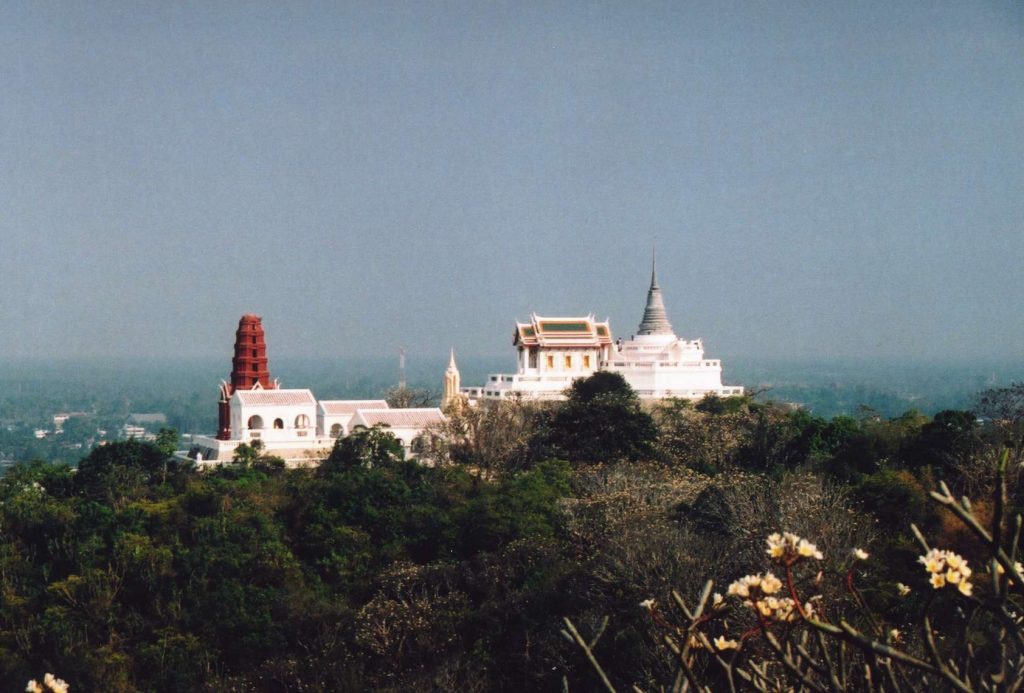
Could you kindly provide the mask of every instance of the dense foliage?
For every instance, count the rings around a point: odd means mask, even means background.
[[[741,398],[667,402],[648,412],[623,383],[603,378],[580,382],[563,405],[540,407],[516,403],[453,411],[420,463],[407,461],[387,430],[369,430],[339,441],[329,458],[317,468],[289,469],[256,449],[243,450],[232,464],[207,472],[176,463],[161,446],[131,441],[96,448],[74,469],[40,462],[14,467],[0,482],[0,680],[20,683],[52,670],[74,690],[548,690],[593,688],[594,674],[558,632],[566,615],[588,633],[610,620],[597,652],[618,685],[653,685],[673,669],[663,652],[650,644],[656,632],[639,603],[649,597],[665,601],[673,588],[694,599],[708,575],[727,581],[766,567],[763,537],[782,529],[815,538],[828,560],[861,545],[879,560],[866,578],[865,598],[898,621],[905,607],[890,597],[892,584],[916,580],[911,521],[969,559],[977,553],[969,536],[928,500],[926,490],[942,479],[957,491],[983,498],[994,482],[993,461],[1006,444],[1019,441],[1020,417],[983,422],[965,411],[883,418],[870,410],[826,421],[796,409]],[[1009,513],[1024,506],[1019,459],[1014,458],[1007,479]]]

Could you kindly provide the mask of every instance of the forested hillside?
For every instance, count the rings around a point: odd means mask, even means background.
[[[513,403],[456,411],[424,448],[423,463],[407,461],[387,430],[367,430],[342,440],[318,468],[285,469],[280,461],[246,449],[232,465],[205,472],[172,461],[173,441],[112,443],[94,450],[73,469],[40,461],[14,467],[0,481],[0,676],[11,691],[49,671],[70,683],[72,691],[532,690],[669,689],[684,679],[672,641],[691,649],[671,591],[693,606],[710,577],[724,595],[728,584],[789,559],[794,587],[833,624],[844,618],[866,632],[899,632],[888,644],[922,658],[929,646],[915,620],[926,606],[944,636],[934,647],[953,650],[969,632],[978,675],[999,674],[998,631],[969,607],[997,595],[976,575],[974,596],[934,589],[910,526],[983,573],[988,547],[927,492],[942,483],[974,500],[970,513],[999,527],[1008,553],[1018,540],[1009,521],[1024,503],[1020,471],[1022,387],[990,391],[979,396],[974,410],[883,417],[865,408],[856,417],[817,418],[800,409],[741,398],[666,402],[648,414],[620,377],[602,373],[575,384],[566,403],[544,406]],[[734,614],[706,636],[743,644],[743,656],[773,656],[767,632],[783,639],[796,615],[753,621],[739,604]],[[805,555],[795,542],[774,552],[766,537],[790,531],[815,547]],[[561,634],[568,616],[607,678],[606,684],[579,644]],[[728,683],[704,659],[686,676],[708,676],[713,690]],[[997,461],[1008,450],[1005,475],[996,474]],[[854,548],[871,557],[854,565]],[[780,680],[797,676],[778,664]]]

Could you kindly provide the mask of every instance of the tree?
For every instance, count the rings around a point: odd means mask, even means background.
[[[910,441],[904,454],[904,462],[911,468],[930,466],[941,472],[966,459],[977,452],[982,442],[977,433],[978,425],[974,414],[967,411],[946,410],[938,412],[932,420],[922,426],[918,435]]]
[[[999,421],[1015,424],[1024,420],[1024,382],[1020,383],[1014,383],[1007,387],[988,389],[978,394],[975,399],[975,410],[979,415]]]
[[[169,457],[173,455],[177,449],[179,438],[178,432],[172,428],[161,427],[156,437],[155,444],[163,453]]]
[[[404,460],[404,448],[394,435],[384,427],[377,425],[369,429],[359,427],[345,437],[337,439],[329,456],[320,468],[323,473],[330,473],[347,470],[358,467],[371,468],[400,462]]]
[[[534,404],[515,401],[480,402],[477,406],[453,409],[445,421],[428,431],[439,444],[418,458],[435,464],[449,462],[472,468],[484,476],[524,470],[530,462],[530,441],[543,417],[542,409]]]
[[[428,389],[414,388],[396,386],[385,391],[384,398],[387,402],[389,407],[394,408],[418,408],[434,406],[437,399],[436,394]]]
[[[162,482],[168,473],[177,469],[178,465],[153,443],[132,440],[118,441],[97,447],[79,463],[74,485],[85,491],[86,495],[118,507],[137,494],[143,494],[149,485]]]
[[[587,378],[576,380],[567,391],[567,401],[555,411],[546,429],[539,434],[543,452],[577,463],[592,463],[605,461],[628,460],[634,461],[652,457],[657,431],[651,416],[641,410],[638,397],[620,373],[599,371]]]

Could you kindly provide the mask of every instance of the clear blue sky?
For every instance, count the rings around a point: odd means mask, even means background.
[[[272,357],[393,355],[404,344],[411,354],[497,356],[508,353],[514,318],[594,312],[625,337],[637,327],[646,294],[651,246],[657,242],[661,283],[676,332],[704,339],[710,355],[816,358],[1023,358],[1024,346],[1024,4],[1018,2],[405,2],[0,2],[0,357],[226,355],[240,313],[263,315]]]

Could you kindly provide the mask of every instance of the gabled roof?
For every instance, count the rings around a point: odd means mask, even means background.
[[[242,404],[248,406],[277,406],[316,405],[316,400],[310,389],[258,389],[254,390],[237,390],[234,395]]]
[[[359,409],[352,421],[353,425],[362,425],[369,427],[380,424],[395,428],[423,428],[429,425],[445,421],[444,413],[438,408],[422,408],[384,409]]]
[[[352,415],[359,409],[388,409],[389,407],[385,400],[328,400],[319,402],[319,408],[326,416],[339,416]]]
[[[608,322],[597,322],[593,315],[581,317],[542,317],[532,313],[530,323],[516,323],[516,333],[514,337],[514,345],[533,346],[599,346],[612,343],[611,331]]]

